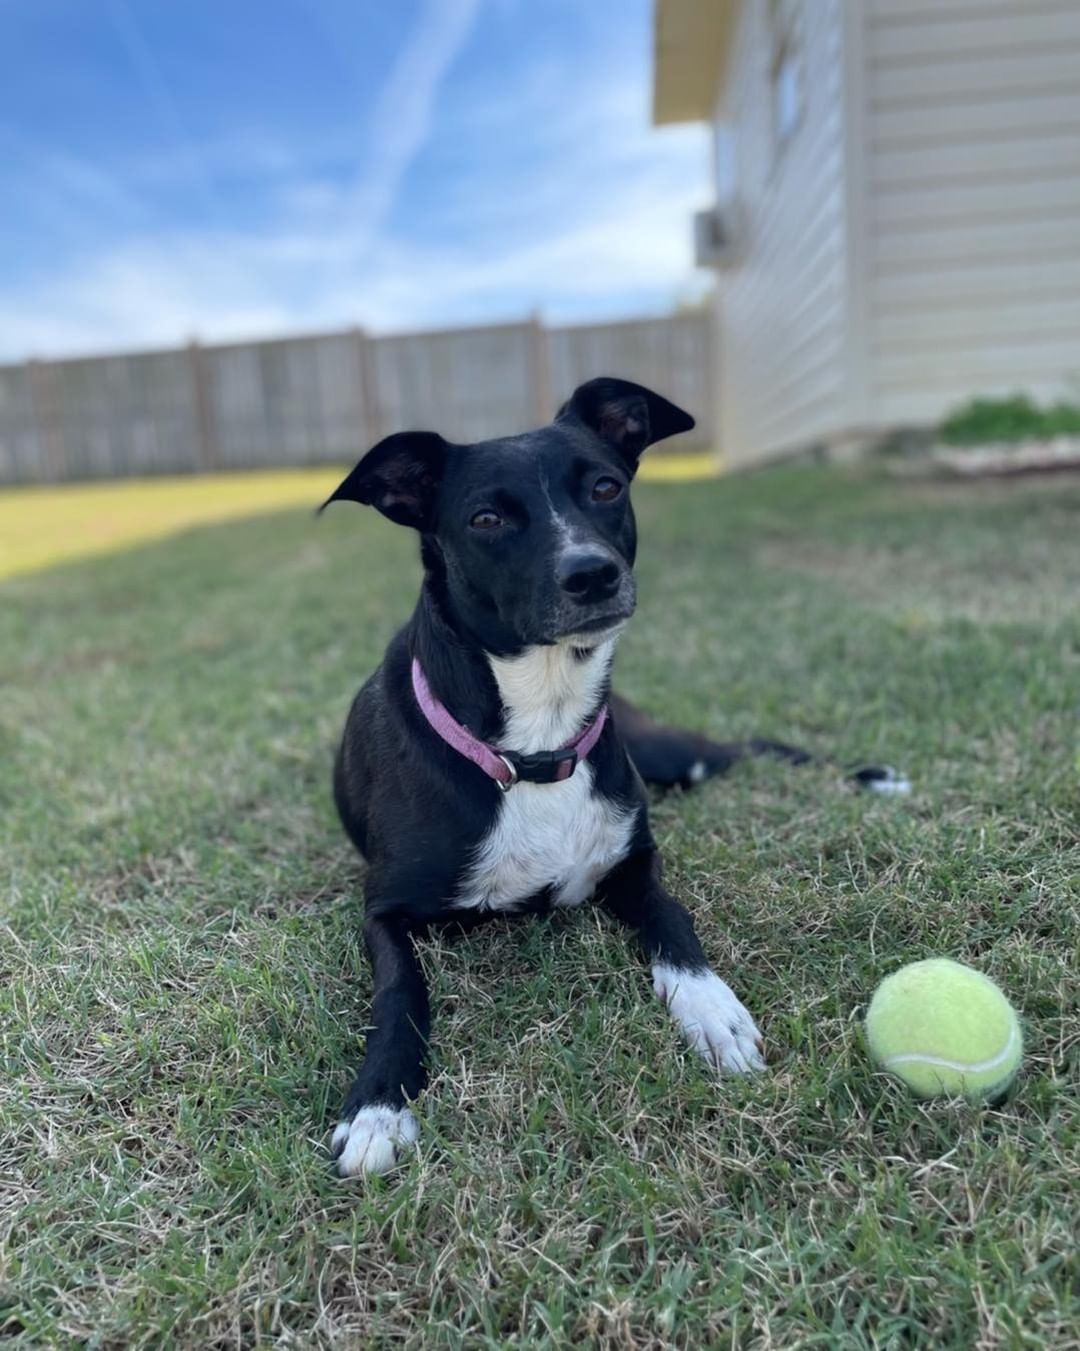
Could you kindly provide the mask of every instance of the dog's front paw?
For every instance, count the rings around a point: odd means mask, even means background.
[[[745,1073],[764,1069],[763,1040],[751,1016],[727,984],[708,969],[695,971],[658,963],[653,965],[654,990],[680,1025],[689,1043],[709,1062],[722,1070]]]
[[[402,1155],[418,1139],[418,1126],[409,1109],[396,1109],[387,1105],[371,1105],[359,1109],[353,1117],[338,1124],[331,1139],[331,1149],[340,1177],[386,1173],[398,1163]]]

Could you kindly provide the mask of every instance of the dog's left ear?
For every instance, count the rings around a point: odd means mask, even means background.
[[[581,385],[557,413],[556,421],[578,420],[619,451],[633,471],[641,454],[647,446],[678,433],[692,429],[696,423],[690,415],[666,399],[642,386],[621,379],[601,377]]]
[[[437,494],[443,474],[449,444],[438,434],[431,432],[402,432],[387,437],[368,452],[322,505],[319,512],[335,500],[350,500],[373,506],[392,521],[424,532],[433,529]]]

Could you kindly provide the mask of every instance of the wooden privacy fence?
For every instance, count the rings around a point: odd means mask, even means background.
[[[347,461],[391,431],[429,427],[461,442],[510,433],[546,422],[576,385],[598,374],[618,375],[651,386],[695,414],[698,428],[664,447],[712,445],[712,368],[708,314],[690,313],[661,318],[581,327],[547,328],[534,321],[492,327],[372,337],[356,329],[323,335],[214,346],[193,343],[181,349],[0,366],[0,483],[42,482]]]

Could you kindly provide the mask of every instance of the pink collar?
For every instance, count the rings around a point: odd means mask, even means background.
[[[454,718],[432,692],[419,662],[414,657],[411,670],[413,689],[418,703],[430,726],[445,742],[484,771],[504,791],[509,791],[519,780],[536,783],[560,782],[570,778],[580,760],[585,759],[600,737],[608,715],[607,705],[602,706],[595,718],[579,736],[558,750],[524,754],[496,750],[474,736]]]

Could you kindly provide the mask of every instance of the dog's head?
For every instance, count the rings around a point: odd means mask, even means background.
[[[454,445],[432,432],[403,432],[388,437],[368,452],[327,501],[350,500],[372,505],[393,521],[422,532],[424,565],[452,619],[490,651],[507,655],[529,645],[561,643],[591,647],[622,625],[633,614],[636,534],[628,487],[646,446],[694,426],[693,418],[659,395],[626,381],[602,377],[580,386],[549,426],[520,435],[468,445]]]

